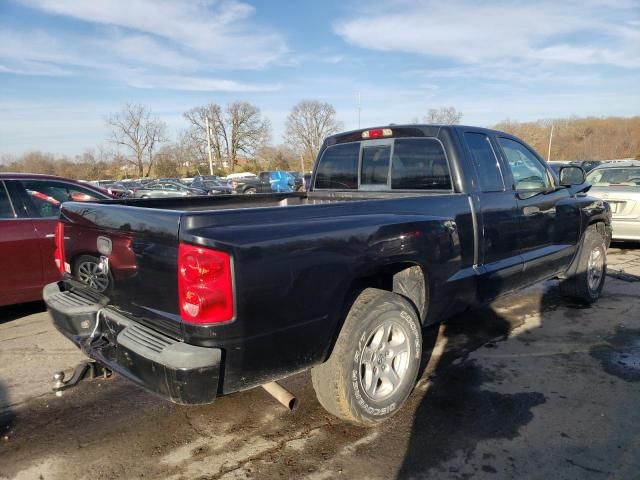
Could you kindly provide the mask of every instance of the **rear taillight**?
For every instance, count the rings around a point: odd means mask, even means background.
[[[61,274],[65,274],[65,260],[64,237],[64,224],[59,221],[56,226],[55,235],[55,242],[54,259],[57,267]]]
[[[226,252],[185,244],[180,244],[178,254],[178,293],[181,317],[184,322],[202,324],[227,322],[232,320],[234,316],[234,304],[233,285],[230,256]]]

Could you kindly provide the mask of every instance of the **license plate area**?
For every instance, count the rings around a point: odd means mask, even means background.
[[[609,204],[612,212],[614,214],[620,213],[624,208],[624,206],[626,202],[617,202],[613,201],[612,203],[610,200]]]

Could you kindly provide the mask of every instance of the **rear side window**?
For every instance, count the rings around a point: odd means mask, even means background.
[[[481,192],[491,192],[504,191],[504,184],[499,164],[489,140],[488,136],[480,133],[467,132],[464,135],[467,145],[471,152],[472,159],[475,165],[478,176]]]
[[[391,183],[391,189],[407,189],[424,190],[441,189],[448,190],[452,188],[451,179],[446,156],[441,143],[434,139],[395,139],[392,162]]]
[[[14,218],[15,217],[13,209],[11,204],[6,190],[4,186],[3,182],[0,181],[0,219]]]
[[[315,188],[320,189],[358,189],[358,163],[360,147],[360,142],[354,142],[329,147],[324,151],[317,168],[315,184]]]
[[[375,146],[364,146],[362,150],[362,162],[361,185],[387,185],[389,170],[389,164],[391,153],[391,149],[390,145],[379,145]]]

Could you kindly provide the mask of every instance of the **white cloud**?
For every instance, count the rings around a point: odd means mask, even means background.
[[[280,89],[282,85],[276,84],[252,84],[217,78],[175,75],[139,74],[132,72],[128,77],[128,83],[137,88],[153,89],[157,88],[171,90],[198,91],[235,92],[245,93],[252,92],[272,92]]]
[[[20,0],[26,5],[52,14],[65,16],[96,24],[113,26],[125,31],[143,33],[155,36],[182,47],[191,54],[201,58],[205,57],[208,64],[217,68],[252,69],[263,68],[275,61],[287,52],[287,47],[282,37],[276,32],[267,30],[250,22],[255,9],[249,5],[235,1],[217,1],[197,0],[181,2],[161,0]]]
[[[198,91],[243,92],[274,91],[279,85],[241,82],[225,78],[232,71],[261,69],[280,61],[288,50],[280,34],[254,25],[251,19],[254,13],[253,7],[234,1],[215,1],[197,0],[186,2],[139,0],[88,1],[80,0],[19,0],[24,4],[52,15],[66,16],[85,22],[84,29],[60,29],[57,22],[51,22],[51,26],[32,29],[6,27],[0,31],[0,73],[53,76],[75,73],[105,78],[134,87]]]
[[[547,1],[534,3],[502,2],[489,4],[462,0],[447,2],[413,2],[402,0],[388,0],[384,4],[367,9],[377,13],[357,16],[336,22],[333,30],[351,44],[374,50],[404,52],[451,59],[469,64],[508,59],[527,59],[584,64],[600,64],[628,67],[640,67],[640,52],[636,25],[640,14],[636,3],[621,1],[586,1],[576,0],[564,2]]]

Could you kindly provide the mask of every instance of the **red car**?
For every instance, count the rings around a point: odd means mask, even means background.
[[[61,203],[68,200],[81,201],[112,199],[113,197],[101,189],[72,180],[54,176],[16,173],[0,173],[0,306],[38,300],[42,299],[42,290],[45,284],[58,280],[60,272],[54,261],[55,234]],[[101,273],[98,267],[98,259],[93,255],[83,255],[68,267],[77,278],[99,290],[105,291],[109,286],[109,277]]]

